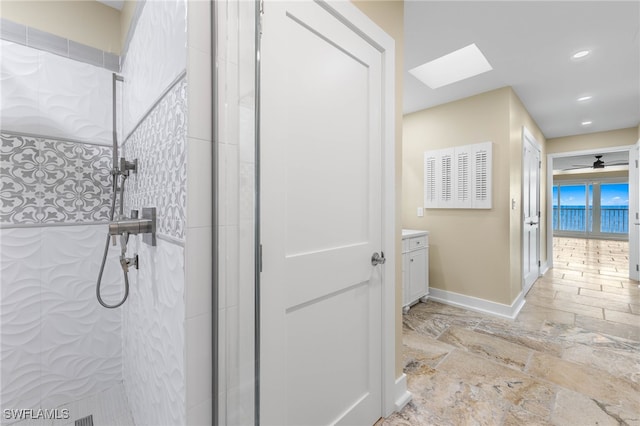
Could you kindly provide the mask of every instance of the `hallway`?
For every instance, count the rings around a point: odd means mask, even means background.
[[[403,410],[384,421],[384,425],[456,425],[465,424],[514,425],[529,424],[580,425],[639,424],[640,413],[640,291],[636,282],[628,280],[628,242],[554,238],[554,267],[538,280],[526,298],[527,302],[515,322],[432,302],[415,305],[403,319],[404,370],[408,377],[408,387],[414,398]]]

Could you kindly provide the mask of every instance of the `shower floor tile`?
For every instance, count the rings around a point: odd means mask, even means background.
[[[69,419],[27,419],[12,423],[3,423],[3,425],[20,426],[75,426],[75,421],[92,414],[94,426],[135,426],[134,421],[125,394],[124,388],[121,383],[109,389],[86,398],[57,407],[58,410],[68,410]]]

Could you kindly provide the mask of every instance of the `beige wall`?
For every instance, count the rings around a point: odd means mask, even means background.
[[[403,103],[402,99],[403,89],[404,25],[404,0],[375,1],[361,0],[352,2],[395,40],[396,65],[395,69],[396,83],[395,87],[396,131],[396,224],[397,233],[396,246],[396,377],[402,376],[403,371],[402,342],[402,273],[401,248],[401,231],[402,227],[401,212],[402,188],[402,113]]]
[[[120,27],[120,41],[121,51],[125,48],[125,44],[128,36],[129,28],[135,12],[137,0],[126,0],[122,9],[120,13],[120,19],[119,23]]]
[[[102,50],[120,55],[121,45],[120,12],[96,1],[64,1],[52,0],[28,1],[24,0],[16,1],[1,0],[0,5],[0,16],[6,19]]]
[[[403,142],[403,227],[408,228],[430,230],[430,285],[436,288],[509,305],[513,300],[510,287],[510,201],[511,191],[510,174],[511,148],[510,122],[511,88],[503,88],[404,116]],[[425,209],[424,217],[417,217],[416,208],[423,205],[423,151],[477,143],[486,141],[493,141],[493,208],[488,210],[456,209]]]
[[[521,205],[522,191],[523,127],[526,127],[540,145],[542,166],[540,176],[540,259],[543,265],[547,260],[546,233],[546,139],[541,131],[513,90],[509,88],[510,96],[510,150],[511,154],[510,171],[510,199],[516,200],[516,208],[510,210],[510,296],[512,301],[520,294],[522,287],[522,211]]]
[[[547,143],[547,154],[589,150],[632,145],[637,142],[639,135],[640,129],[635,127],[623,129],[565,137],[549,139]]]
[[[522,130],[525,125],[540,144],[544,160],[546,139],[515,93],[510,86],[404,116],[403,151],[403,227],[430,230],[430,285],[435,288],[509,305],[518,297],[522,290],[521,230],[522,160]],[[493,141],[493,208],[489,210],[465,209],[425,209],[424,218],[417,217],[416,209],[423,205],[423,151],[476,143],[485,141]],[[545,176],[541,173],[542,230],[545,230]],[[541,261],[546,262],[546,238],[541,234]],[[516,200],[515,209],[511,208],[511,199]]]

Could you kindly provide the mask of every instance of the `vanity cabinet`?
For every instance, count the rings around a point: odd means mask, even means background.
[[[429,291],[428,257],[429,245],[429,235],[428,231],[409,230],[403,230],[402,245],[402,256],[403,306],[403,312],[407,313],[412,305],[419,301],[426,302]]]

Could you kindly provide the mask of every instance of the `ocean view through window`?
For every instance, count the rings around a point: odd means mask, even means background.
[[[586,182],[584,183],[557,183],[553,185],[552,202],[553,209],[552,220],[554,233],[585,234],[593,234],[590,236],[622,236],[628,234],[629,218],[629,186],[627,182]]]

